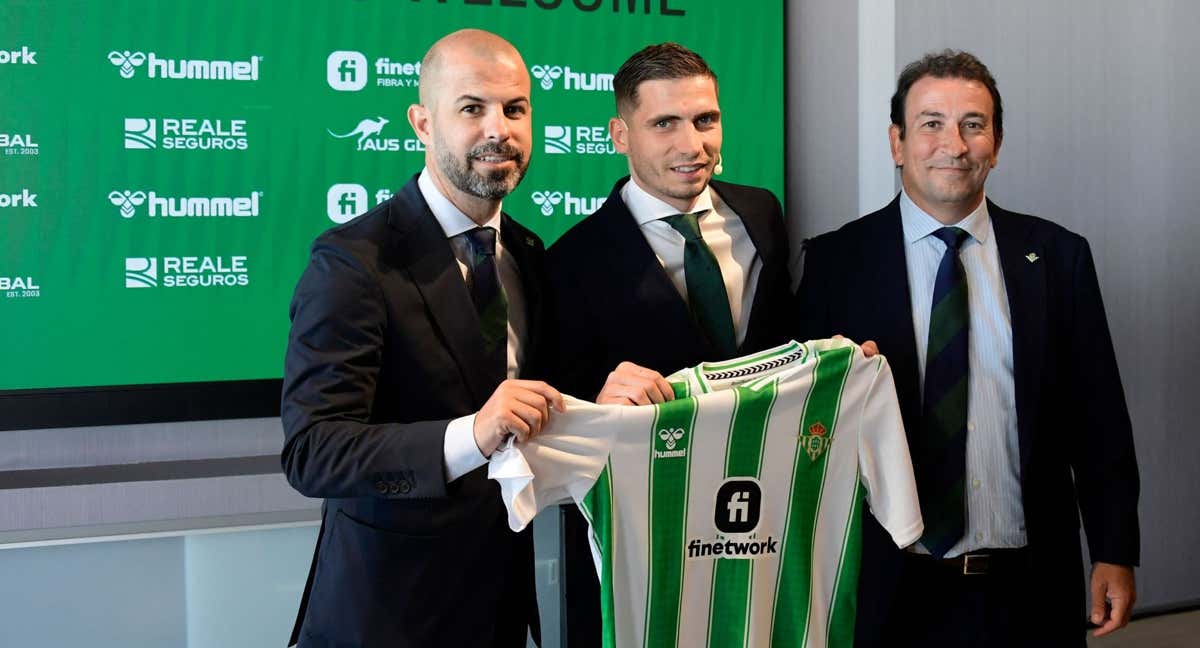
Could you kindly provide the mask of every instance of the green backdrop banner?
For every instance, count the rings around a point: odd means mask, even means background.
[[[783,2],[732,3],[721,0],[447,0],[90,2],[7,0],[0,8],[0,364],[0,390],[280,378],[288,328],[287,304],[316,234],[385,200],[423,166],[423,151],[405,119],[407,106],[416,101],[421,56],[443,34],[464,27],[488,28],[514,42],[530,67],[535,138],[531,170],[503,208],[550,243],[598,206],[628,166],[610,145],[606,125],[614,113],[611,77],[624,59],[644,45],[674,39],[702,53],[720,77],[726,180],[767,187],[783,197]]]

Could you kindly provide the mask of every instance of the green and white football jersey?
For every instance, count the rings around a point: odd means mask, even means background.
[[[845,339],[794,343],[728,362],[703,364],[669,376],[678,397],[672,402],[645,407],[600,406],[571,398],[540,436],[494,455],[488,475],[499,482],[514,531],[523,528],[541,508],[567,498],[574,500],[590,523],[592,548],[600,581],[605,647],[851,646],[853,639],[856,591],[861,550],[860,513],[864,502],[900,547],[916,542],[923,530],[911,464],[890,369],[884,357],[865,358],[858,347]]]

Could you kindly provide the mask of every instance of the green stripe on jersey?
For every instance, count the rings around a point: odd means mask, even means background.
[[[600,597],[602,624],[602,648],[616,648],[613,588],[613,537],[611,459],[580,503],[580,508],[588,522],[592,533],[592,542],[600,558]]]
[[[857,586],[861,563],[862,529],[862,505],[867,493],[860,481],[856,490],[843,537],[844,542],[839,561],[838,574],[833,593],[827,631],[827,645],[832,646],[853,646],[856,616]],[[856,477],[861,475],[856,470]]]
[[[642,644],[648,648],[676,646],[679,629],[690,464],[690,448],[697,409],[696,398],[681,398],[656,405],[655,423],[651,430],[649,473],[649,536],[648,579],[645,627]]]
[[[708,638],[709,648],[741,648],[747,644],[754,560],[718,558],[714,560]],[[735,386],[735,407],[731,422],[727,451],[725,477],[759,477],[762,463],[764,443],[767,426],[777,394],[778,381],[774,381],[758,390]]]
[[[771,646],[779,648],[805,646],[810,610],[812,582],[812,548],[817,517],[823,489],[828,449],[834,437],[842,390],[849,370],[853,349],[848,346],[818,353],[814,370],[813,385],[806,401],[798,435],[798,440],[793,462],[791,495],[782,544],[771,633]]]

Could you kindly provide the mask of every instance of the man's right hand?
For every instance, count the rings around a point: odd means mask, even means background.
[[[511,379],[503,381],[475,416],[473,430],[475,441],[484,457],[489,457],[509,435],[516,435],[518,443],[537,435],[548,422],[550,407],[561,412],[565,409],[562,394],[546,383],[539,381]]]
[[[626,361],[621,363],[609,374],[605,384],[596,399],[596,404],[646,405],[674,400],[674,392],[671,386],[662,375],[655,371]]]

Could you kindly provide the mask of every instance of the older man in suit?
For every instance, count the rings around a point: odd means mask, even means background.
[[[1085,624],[1079,531],[1081,513],[1092,560],[1090,620],[1103,635],[1126,624],[1135,596],[1133,568],[1139,556],[1137,505],[1139,485],[1130,424],[1091,253],[1085,239],[1043,219],[1007,211],[985,198],[984,183],[997,158],[1003,134],[1003,106],[992,74],[973,55],[946,50],[912,63],[901,74],[891,108],[890,143],[904,189],[887,207],[808,242],[799,297],[802,336],[816,337],[839,331],[853,338],[874,337],[891,363],[912,453],[926,531],[918,544],[898,551],[870,516],[864,516],[864,548],[859,597],[858,644],[896,646],[1083,646]]]
[[[562,407],[560,394],[543,382],[516,379],[538,340],[543,249],[537,237],[501,212],[501,201],[523,177],[531,151],[530,80],[520,53],[498,36],[478,30],[462,30],[437,41],[423,60],[419,103],[408,108],[409,121],[426,148],[426,166],[386,203],[319,236],[294,294],[282,403],[286,442],[281,459],[290,484],[307,496],[325,498],[321,531],[292,640],[302,646],[477,646],[520,648],[537,628],[531,536],[510,533],[497,486],[486,478],[485,460],[508,435],[525,438],[540,431],[551,407]]]

